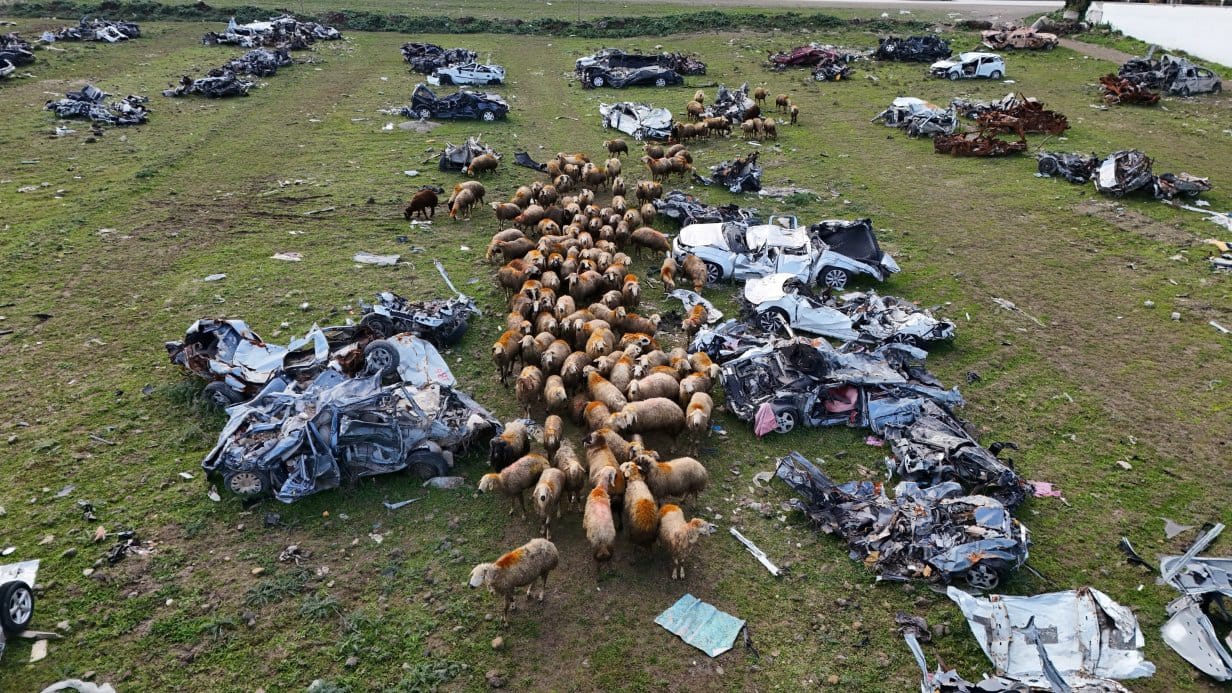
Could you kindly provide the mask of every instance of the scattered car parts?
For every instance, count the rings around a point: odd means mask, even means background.
[[[139,25],[133,22],[111,21],[97,18],[93,19],[83,17],[77,26],[66,26],[54,32],[47,32],[44,36],[45,40],[49,35],[53,41],[97,41],[113,43],[139,38],[141,34]]]
[[[402,108],[400,112],[405,117],[427,119],[431,118],[444,119],[480,119],[489,122],[506,117],[509,110],[508,103],[497,94],[461,90],[446,97],[438,97],[425,83],[419,83],[412,92],[410,105]]]
[[[1124,77],[1109,74],[1100,78],[1100,87],[1103,100],[1110,105],[1122,104],[1137,105],[1153,105],[1159,102],[1160,94],[1152,91],[1146,84],[1138,84]]]
[[[1172,199],[1178,196],[1191,197],[1212,189],[1209,179],[1197,177],[1186,173],[1173,174],[1167,173],[1156,177],[1152,172],[1152,160],[1139,150],[1121,150],[1111,154],[1100,163],[1095,181],[1097,190],[1104,194],[1120,197],[1141,190],[1149,190],[1157,199]]]
[[[599,109],[602,123],[605,128],[615,129],[631,136],[638,140],[667,140],[671,135],[673,122],[671,112],[665,108],[651,106],[643,103],[625,102],[619,102],[611,104],[601,103]]]
[[[481,143],[479,137],[471,137],[462,145],[456,146],[451,143],[446,144],[439,158],[438,167],[441,171],[462,171],[467,169],[472,161],[477,157],[484,154],[488,154],[499,160],[502,156],[489,146]]]
[[[1030,27],[1020,27],[1015,29],[1005,30],[986,30],[981,33],[982,44],[993,50],[1017,49],[1044,50],[1051,50],[1059,45],[1059,39],[1056,34],[1040,32]]]
[[[695,174],[696,179],[707,185],[716,183],[725,187],[732,193],[755,192],[761,189],[762,168],[757,164],[758,152],[752,152],[744,157],[722,162],[715,166],[711,166],[712,178],[704,178]]]
[[[908,62],[928,62],[950,57],[952,53],[948,42],[936,36],[925,35],[899,38],[893,36],[880,38],[878,47],[873,55],[876,60],[894,60]]]
[[[1001,80],[1006,73],[1005,61],[1000,55],[991,53],[977,52],[967,52],[959,54],[955,59],[940,60],[930,65],[930,73],[935,77],[945,78],[951,80],[985,78],[995,80]]]
[[[1017,133],[1020,137],[1026,134],[1048,134],[1059,135],[1069,128],[1067,117],[1059,112],[1045,109],[1042,103],[1035,99],[1026,97],[1019,93],[1009,93],[999,101],[987,102],[971,102],[955,98],[952,103],[962,115],[975,119],[980,129],[992,133]]]
[[[927,349],[940,343],[952,341],[955,335],[956,327],[952,320],[935,318],[931,311],[914,305],[904,299],[893,296],[881,296],[874,291],[846,293],[839,297],[836,308],[852,319],[853,329],[860,333],[860,341],[873,344],[903,343],[923,349]]]
[[[714,223],[731,222],[750,223],[756,217],[756,209],[740,207],[734,204],[715,206],[701,202],[694,196],[679,190],[671,190],[661,198],[654,200],[657,213],[668,217],[683,225],[702,223]]]
[[[220,71],[214,70],[208,76],[196,79],[186,76],[182,77],[179,84],[162,92],[163,96],[178,97],[199,94],[209,98],[222,98],[238,96],[247,96],[250,89],[254,86],[254,82],[242,80],[234,73],[226,70]]]
[[[400,49],[404,59],[409,63],[413,71],[427,75],[431,74],[437,70],[451,65],[477,62],[478,54],[474,51],[463,48],[456,48],[446,49],[436,44],[417,42],[410,42],[402,45]]]
[[[716,117],[723,117],[735,126],[741,124],[758,104],[749,95],[749,87],[747,81],[736,89],[730,89],[725,85],[719,85],[712,103],[704,109],[702,114],[703,118]]]
[[[812,72],[812,76],[815,81],[841,81],[846,79],[850,79],[854,72],[853,68],[849,64],[838,62],[823,62],[815,67]]]
[[[119,100],[104,103],[109,94],[87,83],[80,91],[66,93],[65,98],[47,101],[45,110],[53,110],[58,118],[80,118],[107,125],[128,126],[147,123],[149,112],[145,105],[149,100],[145,97],[131,95]]]
[[[16,33],[0,34],[0,65],[7,64],[12,67],[18,67],[32,64],[35,60],[31,44],[23,39]]]
[[[456,345],[466,333],[471,318],[480,314],[476,303],[455,288],[438,259],[434,264],[447,285],[455,294],[453,298],[413,302],[392,292],[387,291],[378,293],[375,304],[359,303],[364,315],[359,324],[368,328],[381,337],[386,338],[402,333],[410,333],[431,343],[439,349]]]
[[[261,77],[267,77],[275,75],[280,67],[291,66],[293,62],[287,49],[284,47],[271,49],[259,48],[251,50],[240,57],[232,59],[219,68],[211,71],[209,76],[218,76],[227,72],[239,75],[251,75]]]
[[[1205,530],[1183,555],[1161,557],[1159,568],[1163,582],[1180,591],[1183,595],[1167,605],[1168,620],[1161,628],[1161,635],[1164,641],[1187,661],[1205,674],[1218,681],[1232,681],[1232,635],[1221,644],[1208,612],[1212,607],[1227,621],[1232,593],[1232,557],[1198,557],[1222,532],[1225,526],[1219,522]]]
[[[1096,154],[1086,155],[1078,153],[1040,152],[1037,156],[1037,163],[1039,174],[1045,177],[1059,176],[1074,184],[1085,184],[1091,181],[1102,160]]]

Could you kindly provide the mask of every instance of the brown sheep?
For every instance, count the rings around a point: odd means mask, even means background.
[[[664,155],[664,151],[662,146],[650,143],[648,143],[643,146],[643,151],[646,156],[653,159],[662,158]]]
[[[620,158],[609,158],[605,163],[607,182],[609,184],[614,181],[620,176],[622,169]]]
[[[776,111],[785,113],[788,111],[790,104],[790,100],[787,94],[778,94],[775,99]]]
[[[750,118],[743,121],[740,126],[743,133],[746,137],[757,137],[760,133],[760,121],[754,118]]]
[[[704,103],[705,95],[703,91],[699,89],[694,94],[693,100],[699,103]]]
[[[708,269],[706,263],[695,255],[691,254],[687,254],[682,258],[680,270],[683,275],[688,278],[694,287],[694,291],[700,293],[705,285],[708,283]]]
[[[545,380],[543,372],[538,367],[531,365],[527,365],[522,370],[515,384],[515,391],[517,400],[522,407],[524,413],[528,416],[532,405],[539,400]],[[527,350],[525,339],[523,345],[523,351]]]
[[[753,98],[757,104],[764,104],[768,97],[768,91],[763,87],[756,87],[753,92]]]
[[[667,549],[672,558],[673,566],[671,579],[682,580],[686,577],[683,564],[702,535],[713,534],[714,525],[699,518],[694,518],[686,522],[679,506],[672,504],[664,504],[659,511],[659,540]]]
[[[630,241],[637,247],[636,253],[639,257],[643,248],[659,252],[666,252],[670,251],[671,246],[666,236],[662,233],[648,226],[644,226],[635,229],[630,236]]]
[[[582,419],[588,430],[594,430],[606,426],[611,414],[610,410],[600,402],[594,401],[588,401],[585,406],[582,415]]]
[[[686,104],[686,114],[694,121],[700,121],[704,112],[704,106],[700,103],[696,101],[691,101]]]
[[[558,450],[564,434],[563,427],[564,425],[563,420],[559,415],[551,414],[545,420],[543,438],[544,446],[549,457],[554,459],[556,451]]]
[[[521,228],[526,229],[533,227],[545,217],[545,210],[542,206],[534,204],[530,204],[516,217],[511,221],[517,226]]]
[[[575,389],[582,383],[584,375],[585,368],[591,365],[594,359],[584,351],[574,351],[564,362],[561,369],[561,376],[565,386],[569,389]]]
[[[505,604],[502,620],[503,624],[508,625],[508,613],[513,600],[513,591],[526,584],[528,599],[536,581],[542,580],[538,601],[543,602],[548,574],[559,565],[559,555],[555,545],[546,539],[536,538],[522,546],[505,554],[492,563],[480,563],[473,568],[468,583],[470,587],[487,586],[490,591],[503,597]]]
[[[636,309],[640,303],[640,284],[636,274],[629,273],[624,276],[621,289],[621,293],[624,300],[624,305],[630,308]]]
[[[762,130],[764,137],[778,140],[777,139],[777,126],[774,119],[764,119],[762,122]]]
[[[664,373],[652,373],[631,382],[628,387],[628,399],[632,401],[639,401],[658,397],[673,398],[679,394],[679,381],[674,377]]]
[[[611,411],[619,410],[627,404],[627,400],[620,390],[597,371],[591,371],[588,376],[587,383],[587,390],[592,400],[599,401]]]
[[[608,180],[608,176],[606,170],[600,169],[593,164],[587,164],[583,170],[580,178],[585,185],[597,188],[601,188],[605,186]]]
[[[544,374],[553,374],[558,373],[560,368],[565,360],[572,352],[570,345],[562,339],[556,339],[549,346],[541,356],[541,363]],[[555,324],[555,318],[550,315],[545,313],[540,315],[552,321],[553,325]]]
[[[598,328],[592,332],[585,342],[585,350],[587,354],[596,359],[600,357],[611,353],[615,348],[617,342],[614,334],[609,328]]]
[[[450,218],[457,220],[460,212],[463,216],[463,218],[467,218],[475,202],[474,194],[469,190],[462,190],[454,196],[453,202],[450,211]]]
[[[499,268],[497,272],[498,283],[504,288],[511,292],[520,289],[527,279],[539,276],[541,273],[538,267],[531,265],[520,259],[516,259]]]
[[[638,211],[642,218],[642,225],[650,225],[655,219],[657,212],[655,205],[651,201],[647,201],[640,206]],[[659,189],[661,192],[661,185]],[[636,226],[631,228],[637,228]]]
[[[626,480],[624,499],[624,526],[632,543],[639,546],[649,548],[658,537],[659,521],[658,506],[652,493],[643,479],[639,467],[633,462],[627,462],[619,467]]]
[[[706,375],[713,380],[717,380],[721,372],[721,368],[711,359],[707,353],[699,351],[688,355],[689,364],[692,370]]]
[[[405,220],[410,221],[415,215],[419,215],[423,218],[434,218],[435,209],[439,202],[435,191],[428,189],[422,189],[415,193],[404,211],[404,216]]]
[[[653,181],[639,181],[637,185],[636,194],[639,203],[647,203],[659,198],[662,196],[662,185]]]
[[[603,278],[601,274],[592,270],[588,270],[579,274],[572,275],[566,280],[569,295],[579,302],[585,302],[602,292],[603,286]]]
[[[489,255],[494,257],[498,252],[502,259],[507,262],[522,257],[535,248],[535,242],[527,238],[523,237],[515,240],[500,242],[489,248]]]
[[[478,491],[482,493],[497,491],[511,500],[510,516],[514,511],[514,502],[521,507],[522,515],[526,515],[523,493],[534,486],[543,470],[548,466],[548,461],[541,455],[533,453],[523,456],[498,473],[489,473],[484,475],[479,482]]]
[[[492,359],[497,366],[501,384],[505,385],[508,377],[512,375],[513,361],[520,356],[520,341],[521,335],[517,330],[509,329],[504,332],[493,345]]]
[[[709,117],[704,121],[707,127],[710,132],[719,133],[726,135],[730,135],[732,127],[730,121],[723,117]]]
[[[581,499],[581,493],[587,481],[587,474],[571,441],[564,439],[553,457],[553,466],[564,473],[565,481],[565,490],[568,494],[571,507],[576,508]]]
[[[645,317],[629,312],[623,306],[617,309],[617,322],[620,329],[627,333],[637,333],[652,336],[656,333],[661,320],[659,314],[653,314],[649,317]]]
[[[605,446],[613,455],[617,462],[622,464],[636,458],[642,451],[640,444],[626,440],[610,428],[601,427],[588,434],[584,441],[586,447],[599,446]]]
[[[608,490],[618,472],[613,468],[609,468],[589,495],[584,509],[583,527],[595,561],[596,573],[600,568],[600,564],[605,563],[611,559],[615,542],[616,534],[611,505],[611,499]]]
[[[683,498],[691,495],[695,501],[697,495],[706,488],[709,478],[708,471],[703,464],[691,457],[683,457],[664,462],[657,461],[644,454],[637,459],[638,465],[645,469],[646,483],[657,498]]]
[[[541,531],[545,539],[551,540],[550,529],[551,517],[554,513],[558,519],[560,515],[559,501],[565,487],[565,477],[562,471],[553,467],[548,467],[541,472],[538,482],[532,492],[532,498],[542,524]]]
[[[463,181],[455,184],[453,191],[453,196],[465,189],[470,190],[476,199],[477,203],[483,203],[486,192],[486,188],[478,181]]]
[[[652,182],[667,178],[671,171],[671,167],[670,160],[663,158],[652,158],[648,156],[643,156],[641,160],[649,171]]]
[[[680,381],[679,400],[683,405],[687,405],[694,393],[701,392],[707,392],[711,389],[713,380],[707,375],[702,373],[693,372],[686,376]]]
[[[611,183],[611,191],[613,196],[624,196],[626,192],[625,183],[623,177],[617,176]],[[613,207],[615,207],[615,202],[613,202]]]
[[[489,443],[489,462],[493,470],[499,472],[529,452],[529,440],[527,428],[524,422],[520,420],[515,420],[505,424],[503,432],[492,438]]]
[[[490,154],[481,154],[473,159],[467,169],[467,174],[473,176],[481,175],[486,172],[495,172],[498,166],[499,162],[497,158]]]
[[[568,392],[564,385],[562,378],[558,375],[551,375],[546,378],[544,389],[544,395],[545,409],[550,412],[556,412],[563,411],[567,405],[568,399]]]
[[[612,366],[607,376],[609,382],[621,392],[626,392],[629,384],[633,378],[633,371],[636,365],[628,353],[620,352]]]
[[[610,156],[619,156],[623,154],[627,155],[629,151],[627,143],[623,140],[619,139],[614,139],[603,142]]]
[[[798,120],[799,110],[798,105],[792,104],[790,108],[790,125],[798,125]]]
[[[698,304],[693,307],[685,318],[681,322],[681,327],[687,341],[691,342],[694,337],[706,323],[707,315],[707,311],[704,305]]]
[[[618,470],[619,464],[613,452],[605,445],[603,441],[599,441],[596,445],[587,446],[585,452],[588,477],[592,486],[598,486],[604,478],[606,469]],[[625,490],[625,477],[618,473],[612,480],[611,486],[607,490],[613,498],[623,497]]]
[[[685,410],[686,422],[686,430],[698,441],[702,436],[708,432],[713,409],[713,401],[709,394],[702,392],[694,392]]]
[[[660,275],[665,293],[675,289],[676,285],[674,279],[678,268],[675,260],[669,254],[661,264]]]
[[[611,416],[610,427],[619,432],[633,432],[642,433],[656,431],[675,436],[684,428],[684,412],[677,403],[667,398],[652,398],[646,400],[631,402]]]

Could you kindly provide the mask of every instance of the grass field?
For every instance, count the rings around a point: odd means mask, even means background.
[[[18,547],[9,560],[43,558],[37,627],[68,626],[46,660],[28,665],[29,642],[13,641],[0,666],[0,690],[28,691],[89,670],[123,690],[300,690],[317,678],[354,690],[481,689],[490,670],[508,677],[510,689],[913,690],[919,674],[894,628],[893,613],[904,609],[950,628],[925,649],[972,678],[990,669],[953,605],[924,586],[880,584],[835,541],[780,507],[791,495],[779,482],[756,489],[751,478],[793,447],[817,459],[836,480],[879,474],[883,450],[865,446],[858,430],[802,430],[758,440],[728,414],[702,456],[714,481],[696,509],[722,527],[694,553],[687,583],[671,582],[665,555],[638,556],[622,543],[611,571],[596,583],[576,513],[555,534],[563,556],[544,605],[520,606],[507,630],[499,627],[499,603],[464,586],[470,567],[526,540],[534,530],[494,498],[423,489],[405,475],[378,478],[289,505],[208,501],[198,467],[223,421],[195,399],[201,385],[167,365],[163,344],[202,316],[240,316],[272,342],[353,316],[357,300],[387,288],[416,298],[445,295],[430,261],[436,257],[487,312],[448,359],[463,387],[506,419],[517,413],[487,357],[504,301],[481,254],[496,221],[483,209],[469,222],[410,227],[400,209],[417,184],[456,182],[427,160],[446,143],[479,133],[509,159],[523,147],[537,158],[563,150],[600,151],[597,105],[603,99],[643,99],[681,111],[695,89],[748,81],[791,96],[802,108],[801,124],[761,150],[766,183],[815,189],[820,199],[791,209],[804,220],[870,215],[903,269],[883,290],[934,306],[960,324],[958,340],[928,361],[942,381],[961,386],[985,440],[1016,440],[1021,474],[1060,485],[1067,500],[1031,499],[1017,514],[1034,531],[1031,564],[1045,579],[1022,572],[1002,589],[1016,595],[1091,585],[1136,608],[1158,673],[1128,686],[1143,692],[1215,688],[1161,643],[1157,630],[1173,592],[1124,562],[1115,545],[1123,534],[1148,558],[1185,545],[1163,540],[1162,516],[1187,524],[1232,520],[1228,507],[1229,341],[1206,321],[1232,326],[1228,277],[1210,273],[1202,238],[1227,234],[1193,214],[1143,199],[1109,200],[1058,180],[1036,179],[1032,159],[953,160],[868,120],[895,96],[996,98],[1017,88],[1070,116],[1068,140],[1031,143],[1081,152],[1139,147],[1156,159],[1156,169],[1212,176],[1212,208],[1232,209],[1227,97],[1164,101],[1163,108],[1097,110],[1096,77],[1114,67],[1064,50],[1008,57],[1012,84],[931,81],[921,66],[861,64],[851,82],[819,85],[802,72],[768,73],[759,66],[766,50],[812,40],[865,47],[876,44],[871,32],[646,37],[620,45],[695,50],[710,64],[710,73],[668,90],[584,91],[566,79],[575,58],[603,45],[597,41],[504,36],[416,37],[479,49],[509,69],[510,119],[491,125],[451,123],[423,135],[381,126],[402,120],[377,111],[405,103],[414,84],[396,49],[407,36],[356,33],[340,44],[321,44],[245,99],[167,100],[156,93],[185,72],[199,72],[240,51],[199,45],[200,24],[143,24],[147,37],[129,44],[41,50],[31,77],[0,84],[0,313],[4,456],[0,458],[0,545]],[[43,102],[88,80],[111,93],[151,95],[152,122],[87,142],[88,125],[58,139]],[[687,591],[749,621],[753,643],[711,661],[653,624],[653,617]],[[150,554],[99,565],[108,543],[91,543],[97,525],[137,531]],[[789,572],[776,581],[725,533],[735,524]],[[750,149],[735,138],[691,147],[702,168]],[[529,170],[505,165],[487,188],[496,200],[533,177]],[[360,251],[401,253],[407,263],[391,268],[357,267],[350,258]],[[276,559],[290,543],[313,554],[299,567]],[[460,462],[472,483],[486,466],[477,454]],[[60,22],[19,20],[17,30],[34,35]],[[992,298],[1007,298],[1043,324],[998,308]],[[271,260],[279,250],[303,253],[300,264]],[[98,521],[84,521],[78,501],[92,502]],[[380,503],[423,497],[397,512]],[[267,512],[280,513],[283,527],[263,527]],[[735,201],[725,192],[703,189],[712,202]],[[727,311],[732,288],[710,294]],[[973,34],[956,34],[956,48],[975,46]]]

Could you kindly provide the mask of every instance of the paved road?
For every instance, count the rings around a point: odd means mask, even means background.
[[[960,14],[965,18],[1011,20],[1038,13],[1050,12],[1063,7],[1064,3],[1058,0],[949,0],[945,1],[927,0],[703,0],[699,2],[690,3],[690,7],[701,9],[715,9],[733,7],[755,7],[822,10],[832,8],[882,10],[893,15],[902,10],[922,11],[931,13]],[[623,6],[656,0],[623,0]]]

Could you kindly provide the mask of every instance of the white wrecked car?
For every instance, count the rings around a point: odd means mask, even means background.
[[[778,273],[766,277],[747,280],[744,290],[744,299],[754,307],[756,325],[763,330],[773,334],[788,328],[847,341],[854,341],[860,334],[853,328],[851,318],[824,303],[821,299],[813,295],[794,274]]]
[[[492,85],[503,84],[505,80],[505,70],[502,66],[489,64],[480,64],[476,62],[468,62],[438,68],[427,78],[427,82],[435,86],[448,85]]]
[[[27,629],[34,616],[34,599],[33,590],[40,563],[37,559],[0,566],[0,656],[3,655],[6,637],[20,633]]]
[[[670,138],[672,126],[672,114],[668,109],[639,103],[627,102],[619,102],[612,104],[600,104],[599,109],[603,126],[610,129],[616,129],[639,140],[649,139],[664,140]]]
[[[951,80],[981,78],[986,78],[996,80],[1002,79],[1007,71],[1004,60],[999,54],[980,52],[967,52],[959,54],[956,59],[948,59],[937,61],[930,66],[930,72],[933,76],[946,78]]]

